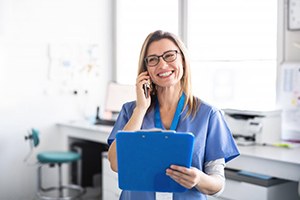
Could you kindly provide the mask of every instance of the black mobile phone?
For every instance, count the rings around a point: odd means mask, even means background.
[[[145,92],[145,97],[148,98],[149,94],[149,89],[148,84],[144,83],[146,84],[143,84],[144,94]]]

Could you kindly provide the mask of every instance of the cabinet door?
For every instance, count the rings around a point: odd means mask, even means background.
[[[102,155],[102,185],[103,183],[102,192],[102,199],[105,200],[119,200],[119,198],[121,191],[118,186],[118,174],[112,171],[110,167],[110,164],[107,158],[107,152],[103,152]]]

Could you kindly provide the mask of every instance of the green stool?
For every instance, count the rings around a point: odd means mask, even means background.
[[[37,174],[38,172],[38,181],[37,198],[44,200],[70,200],[78,198],[85,193],[85,189],[78,185],[63,185],[62,182],[62,167],[61,169],[62,164],[67,163],[76,162],[81,159],[81,155],[78,153],[67,151],[49,151],[47,152],[41,152],[37,154],[37,159],[39,163],[38,169]],[[58,166],[58,185],[53,187],[45,188],[42,187],[42,167],[46,165],[50,165],[50,167]],[[35,129],[30,130],[28,136],[25,136],[25,140],[30,140],[31,150],[39,145],[39,131]],[[57,194],[55,196],[50,194],[51,191],[56,191]]]

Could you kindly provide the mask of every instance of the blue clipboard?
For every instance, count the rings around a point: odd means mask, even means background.
[[[176,182],[166,175],[166,169],[170,167],[171,164],[174,164],[187,167],[191,166],[194,142],[194,138],[193,134],[185,132],[155,131],[141,131],[133,132],[119,131],[116,137],[116,143],[118,163],[118,178],[119,188],[123,190],[142,191],[167,192],[183,192],[188,190]]]

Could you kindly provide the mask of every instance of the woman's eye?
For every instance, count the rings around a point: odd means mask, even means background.
[[[168,53],[167,55],[166,53],[164,57],[167,61],[169,59],[173,59],[173,58],[175,54],[173,53]]]
[[[157,62],[157,58],[156,57],[152,57],[148,59],[148,62]]]

